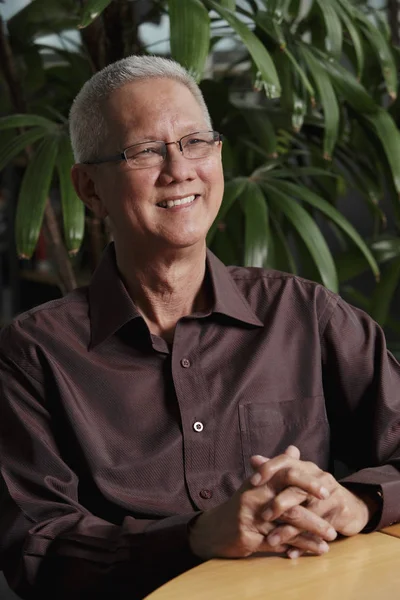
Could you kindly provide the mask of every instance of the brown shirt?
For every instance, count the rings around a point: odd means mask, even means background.
[[[206,271],[214,297],[212,312],[192,315],[178,321],[172,346],[150,333],[119,277],[111,244],[89,286],[26,313],[2,332],[0,344],[0,563],[13,587],[24,597],[81,598],[140,598],[168,579],[196,563],[188,548],[187,523],[198,512],[224,503],[251,473],[249,459],[252,454],[278,455],[291,443],[299,447],[302,458],[331,471],[334,458],[345,462],[356,473],[346,479],[350,482],[382,486],[383,507],[379,528],[400,519],[400,366],[386,349],[382,330],[367,316],[321,286],[288,274],[252,268],[226,267],[209,252]]]

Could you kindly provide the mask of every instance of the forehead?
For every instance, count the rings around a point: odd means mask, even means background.
[[[188,127],[204,127],[206,123],[204,112],[190,90],[182,83],[166,78],[154,78],[130,83],[114,91],[107,100],[105,107],[105,115],[111,129],[121,136],[132,133],[136,138],[146,136],[165,136],[169,134]]]

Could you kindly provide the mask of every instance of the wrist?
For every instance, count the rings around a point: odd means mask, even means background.
[[[352,492],[363,504],[366,510],[366,522],[361,531],[366,533],[375,530],[381,518],[383,506],[383,494],[380,486],[367,484],[353,484],[347,486],[350,492]]]

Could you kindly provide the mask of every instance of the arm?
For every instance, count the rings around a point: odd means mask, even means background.
[[[141,598],[153,589],[199,562],[190,551],[186,526],[196,513],[157,520],[139,520],[127,515],[118,525],[108,522],[90,513],[79,501],[79,481],[75,474],[61,458],[52,431],[52,413],[47,409],[43,381],[26,372],[23,368],[4,356],[0,356],[0,462],[0,563],[11,586],[23,598],[55,598],[59,600],[75,598],[110,598],[125,590],[131,599]],[[19,364],[26,366],[24,356]]]
[[[333,456],[348,465],[353,474],[341,480],[341,484],[357,495],[377,498],[376,491],[382,491],[382,513],[374,524],[376,528],[381,528],[400,520],[400,508],[398,501],[400,490],[400,366],[391,354],[387,352],[384,334],[378,325],[364,313],[340,300],[330,317],[322,334],[322,357],[324,385],[328,415],[331,427]]]

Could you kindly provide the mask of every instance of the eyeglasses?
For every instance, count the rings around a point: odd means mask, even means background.
[[[98,160],[84,162],[84,164],[100,164],[109,162],[125,160],[130,168],[141,168],[152,167],[161,164],[165,159],[167,155],[167,146],[176,144],[183,156],[188,159],[196,159],[205,157],[212,154],[216,145],[223,140],[223,135],[215,131],[201,131],[188,134],[178,140],[173,142],[155,141],[151,141],[135,144],[127,148],[121,153],[103,158]]]

